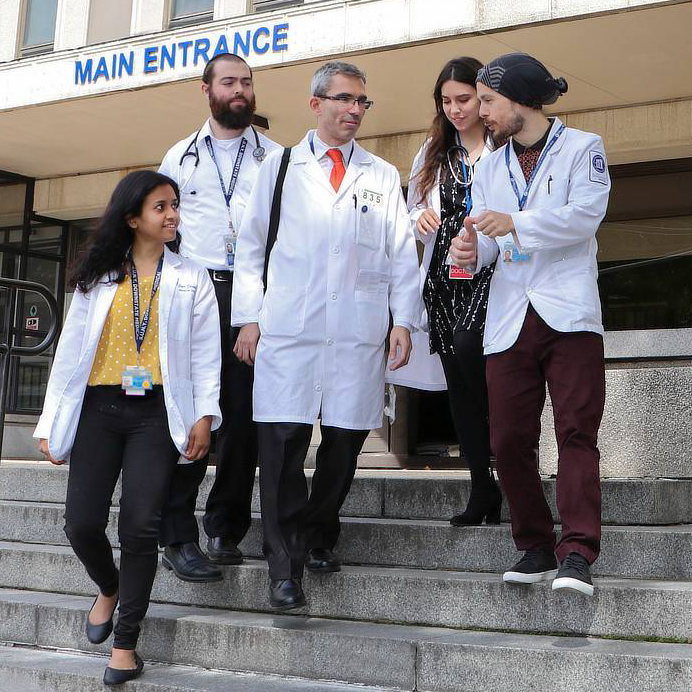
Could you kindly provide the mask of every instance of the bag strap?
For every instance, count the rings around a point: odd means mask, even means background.
[[[264,291],[266,292],[267,285],[268,270],[270,255],[277,237],[277,233],[280,220],[280,212],[283,186],[290,158],[291,151],[291,147],[286,147],[283,152],[273,195],[269,224],[265,255],[263,278]]]

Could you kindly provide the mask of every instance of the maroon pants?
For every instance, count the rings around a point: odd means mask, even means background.
[[[603,341],[600,335],[590,332],[558,332],[547,325],[530,305],[517,341],[506,351],[488,356],[487,361],[491,446],[497,458],[497,471],[510,508],[513,536],[518,550],[555,549],[559,561],[571,552],[581,553],[590,563],[597,558],[600,546],[601,524],[601,495],[597,435],[604,407],[605,387]],[[561,539],[557,545],[551,513],[543,493],[535,452],[539,443],[541,413],[544,405],[546,381],[551,396],[558,449],[557,504],[562,524]]]

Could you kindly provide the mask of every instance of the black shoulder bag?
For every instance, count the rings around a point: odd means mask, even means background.
[[[267,286],[268,270],[270,255],[277,237],[277,233],[280,220],[280,212],[283,186],[290,158],[291,148],[289,147],[284,149],[278,173],[273,195],[266,246],[263,279],[264,289],[266,293]]]

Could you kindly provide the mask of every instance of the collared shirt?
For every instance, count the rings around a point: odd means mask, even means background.
[[[329,178],[334,164],[332,160],[327,154],[327,150],[337,148],[341,151],[345,170],[347,169],[353,151],[354,143],[352,140],[340,146],[336,147],[328,145],[321,140],[314,130],[313,144],[315,156],[322,169],[325,173],[327,178]]]
[[[226,140],[219,140],[214,137],[208,120],[200,130],[196,140],[200,163],[194,167],[194,133],[176,144],[167,152],[159,169],[178,183],[181,193],[180,215],[181,253],[208,269],[227,270],[225,245],[223,238],[229,232],[229,215],[221,188],[216,167],[209,153],[205,140],[209,135],[227,189],[243,136],[248,141],[232,199],[230,203],[230,217],[236,232],[240,227],[243,215],[261,164],[253,155],[256,145],[255,135],[250,127],[241,136]],[[258,131],[260,144],[268,153],[281,147]],[[191,153],[181,162],[181,158],[187,149]]]

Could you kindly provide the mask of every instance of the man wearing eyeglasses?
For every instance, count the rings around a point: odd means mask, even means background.
[[[292,151],[283,188],[277,239],[270,256],[265,294],[263,275],[270,211],[281,159],[279,151],[271,154],[260,171],[240,229],[231,322],[241,328],[234,350],[239,359],[255,366],[254,417],[259,429],[260,486],[266,558],[269,562],[271,606],[282,611],[306,605],[301,583],[304,566],[315,572],[338,572],[341,564],[333,552],[340,530],[338,514],[351,485],[359,453],[370,429],[382,425],[385,368],[396,369],[408,363],[411,346],[410,334],[420,315],[417,255],[396,168],[364,150],[353,140],[367,110],[373,105],[365,93],[365,74],[353,65],[334,61],[319,68],[312,79],[310,105],[318,123]],[[321,438],[309,499],[303,469],[312,434],[313,422],[320,417]],[[391,314],[394,324],[384,353]]]

